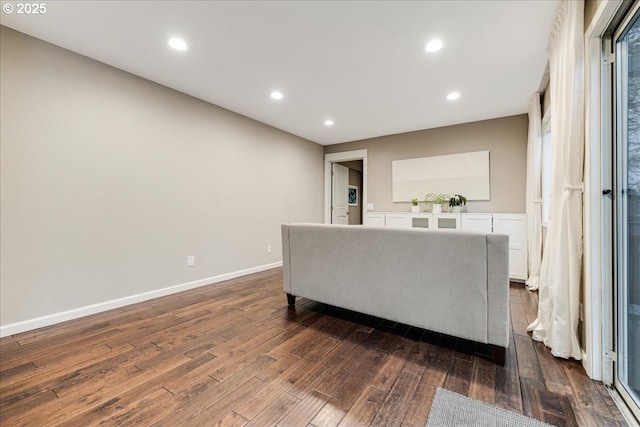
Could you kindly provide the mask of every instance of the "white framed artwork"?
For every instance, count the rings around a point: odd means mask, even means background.
[[[358,186],[352,185],[348,185],[348,206],[353,206],[357,207],[358,205]]]
[[[441,193],[449,195],[460,194],[465,196],[469,200],[490,200],[490,182],[489,151],[475,152],[392,161],[392,182],[393,202],[408,202],[415,198],[422,199],[426,193]]]

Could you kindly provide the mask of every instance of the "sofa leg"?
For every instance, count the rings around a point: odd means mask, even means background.
[[[494,346],[493,353],[495,363],[500,366],[505,366],[506,358],[506,348],[497,346]]]
[[[293,307],[295,304],[296,296],[291,294],[287,293],[287,301],[289,306]]]

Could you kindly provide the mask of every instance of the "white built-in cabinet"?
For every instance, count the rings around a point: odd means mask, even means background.
[[[492,233],[493,218],[493,214],[462,214],[462,220],[461,229],[466,230],[472,231],[476,231],[488,233]]]
[[[528,270],[527,261],[528,257],[527,244],[527,223],[525,214],[493,214],[493,233],[501,234],[505,234],[509,236],[509,265],[510,277],[514,279],[527,280]]]
[[[364,217],[366,225],[394,227],[407,227],[437,229],[457,229],[490,233],[505,234],[509,236],[509,270],[511,279],[526,280],[527,276],[527,223],[525,214],[458,213],[448,213],[434,214],[430,213],[382,212],[367,212]]]
[[[386,224],[386,214],[384,213],[367,213],[364,218],[364,224],[372,226],[385,226]]]
[[[387,213],[386,218],[385,225],[389,227],[412,227],[412,221],[411,214],[405,213]]]
[[[449,213],[442,213],[440,214],[432,214],[433,218],[433,228],[440,229],[461,229],[461,214]]]
[[[369,225],[393,227],[410,227],[440,229],[462,229],[462,217],[468,214],[450,213],[433,214],[431,213],[416,213],[390,212],[386,213],[374,212],[365,213],[365,219],[364,224]]]
[[[434,228],[433,214],[424,213],[426,214],[415,214],[411,215],[411,227],[422,228]]]

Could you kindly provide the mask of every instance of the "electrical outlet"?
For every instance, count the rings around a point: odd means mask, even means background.
[[[271,254],[272,252],[272,247],[273,246],[269,245],[267,247],[267,254]]]
[[[191,255],[187,257],[187,266],[190,267],[194,266],[195,264],[195,255]]]

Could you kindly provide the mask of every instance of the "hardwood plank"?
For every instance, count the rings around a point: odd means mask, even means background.
[[[12,405],[2,405],[5,407],[0,410],[0,425],[4,426],[5,422],[10,423],[27,413],[44,405],[48,402],[54,401],[58,397],[50,390],[41,390],[41,391],[30,394],[22,398],[17,402]],[[0,394],[2,398],[4,404],[4,395]]]
[[[380,409],[377,413],[372,423],[375,426],[399,426],[404,418],[409,408],[409,403],[421,378],[416,375],[402,370],[398,376]]]
[[[537,316],[538,308],[537,301],[535,297],[536,293],[526,290],[523,285],[520,294],[522,303],[525,313],[535,316]]]
[[[65,368],[61,368],[58,370],[53,369],[48,372],[44,372],[42,376],[30,376],[23,382],[11,383],[5,386],[3,382],[0,386],[0,394],[2,398],[0,401],[0,413],[15,405],[20,405],[22,400],[41,393],[46,390],[52,390],[62,383],[69,387],[74,387],[80,384],[88,378],[96,377],[97,373],[106,371],[115,363],[120,364],[141,351],[138,349],[134,349],[129,345],[125,345],[118,348],[114,348],[110,353],[106,353],[90,361],[84,366],[78,367],[72,364],[64,364]]]
[[[521,292],[522,285],[518,284],[514,282],[510,282],[510,286],[509,291],[510,298],[509,298],[511,303],[517,303],[521,304],[522,300],[520,294],[520,290]]]
[[[74,339],[66,340],[56,344],[49,343],[49,339],[45,337],[42,342],[36,342],[28,348],[22,346],[15,352],[10,353],[4,356],[0,360],[0,370],[6,370],[43,357],[57,355],[64,357],[68,356],[67,352],[70,347],[82,349],[97,345],[101,345],[105,343],[108,338],[121,334],[122,332],[115,328],[110,330],[102,331],[98,334],[85,336],[80,335]]]
[[[278,424],[278,421],[286,416],[290,410],[294,408],[301,400],[288,393],[283,392],[274,399],[271,403],[246,425],[246,427],[255,427],[274,426]]]
[[[567,363],[563,365],[572,389],[574,398],[578,408],[582,413],[582,415],[588,425],[600,425],[615,424],[615,419],[612,415],[609,407],[600,395],[594,381],[590,380],[586,375],[581,365],[577,363]]]
[[[346,363],[342,366],[344,370],[339,377],[328,377],[331,378],[339,378],[339,382],[335,383],[338,387],[335,389],[329,389],[333,392],[329,401],[319,412],[311,422],[318,427],[337,426],[341,421],[362,392],[367,388],[367,384],[374,376],[377,368],[380,364],[387,356],[386,354],[377,350],[362,352],[360,357],[354,354],[345,358]],[[323,384],[320,384],[318,388],[321,388]]]
[[[38,412],[30,417],[32,422],[18,425],[54,425],[79,415],[87,410],[103,404],[124,393],[140,384],[145,382],[157,375],[172,369],[189,359],[182,355],[170,359],[160,363],[151,370],[143,371],[131,369],[134,361],[147,356],[144,352],[116,367],[111,368],[107,379],[102,383],[98,381],[93,381],[89,378],[84,378],[82,387],[71,388],[66,384],[61,384],[54,391],[59,398],[39,407]],[[82,402],[82,405],[71,405],[75,402]]]
[[[468,394],[473,372],[473,363],[472,361],[454,358],[452,367],[448,372],[444,387],[449,390],[465,396]]]
[[[167,372],[163,375],[159,375],[151,381],[142,384],[145,388],[157,386],[161,386],[171,393],[177,400],[183,400],[190,398],[219,383],[208,375],[211,369],[209,364],[216,359],[215,356],[205,353],[182,364]]]
[[[416,344],[410,347],[410,352],[407,357],[407,361],[402,369],[406,371],[421,376],[429,364],[434,351],[433,346],[424,342],[416,341]]]
[[[150,425],[162,417],[162,411],[177,407],[177,403],[165,388],[159,388],[143,392],[137,391],[134,397],[129,393],[117,398],[111,399],[95,408],[80,415],[64,421],[60,426],[68,427],[83,426],[100,423],[104,425]]]
[[[535,349],[534,350],[533,342],[530,338],[514,334],[514,341],[518,365],[518,373],[520,377],[532,380],[536,382],[542,383],[543,379],[540,366]]]
[[[318,368],[326,370],[323,361],[331,355],[339,343],[332,338],[325,339],[327,345],[319,346],[309,352],[303,360],[287,354],[281,359],[290,363],[281,368],[280,360],[276,361],[255,375],[267,383],[266,387],[235,409],[237,413],[248,419],[252,419],[277,396],[279,391],[289,391],[301,400],[311,389],[304,386],[304,378],[311,378],[315,381],[323,376],[315,376]],[[277,365],[277,372],[281,374],[274,377],[269,375]],[[296,391],[290,391],[293,387]]]
[[[184,403],[182,406],[166,415],[152,425],[163,426],[186,426],[213,425],[232,412],[234,407],[245,400],[255,392],[255,390],[263,385],[262,381],[254,377],[252,377],[245,382],[232,389],[227,392],[222,391],[215,387]]]
[[[1,371],[0,372],[0,381],[3,386],[9,381],[13,378],[18,377],[22,380],[30,371],[37,369],[33,362],[28,362],[21,365]]]
[[[430,355],[428,364],[425,367],[413,398],[410,402],[402,425],[416,427],[423,427],[426,423],[431,406],[437,387],[443,387],[451,364],[451,358],[447,356],[447,352],[441,352],[437,347],[428,347],[433,351]]]
[[[389,391],[393,385],[396,378],[406,363],[409,354],[410,354],[418,344],[407,340],[403,340],[402,344],[391,354],[369,385],[383,391]]]
[[[3,337],[0,343],[0,358],[4,355],[17,350],[20,346],[17,341],[18,339],[16,335],[11,336]]]
[[[359,427],[370,426],[383,403],[386,395],[386,393],[368,385],[363,392],[362,392],[341,421],[338,427]]]
[[[473,361],[473,369],[472,378],[470,384],[468,397],[485,402],[485,403],[494,404],[496,397],[496,364],[486,360],[475,357]]]
[[[542,343],[538,341],[532,341],[534,346],[544,382],[547,390],[560,394],[571,395],[572,393],[571,385],[567,377],[564,367],[564,363],[572,363],[554,357],[546,346]]]
[[[511,319],[511,323],[513,334],[524,336],[528,336],[528,333],[526,329],[529,324],[524,308],[522,304],[511,303],[510,306]]]
[[[218,427],[240,427],[245,425],[249,421],[234,412],[230,412],[215,425]]]
[[[375,332],[369,333],[356,329],[350,336],[334,348],[329,357],[315,364],[302,375],[295,383],[295,387],[288,391],[293,394],[298,398],[302,398],[313,389],[321,392],[326,391],[324,394],[331,397],[341,382],[339,374],[343,369],[349,357],[360,357],[363,349],[373,346],[379,341],[383,333],[382,332],[376,333]]]
[[[292,409],[285,417],[278,422],[278,426],[283,427],[294,427],[307,425],[316,415],[329,399],[330,398],[316,391],[311,391],[305,398],[301,400],[299,404]]]
[[[495,405],[521,414],[523,410],[522,401],[522,397],[518,372],[518,364],[514,341],[512,338],[507,349],[506,362],[504,367],[496,367],[496,388]]]

